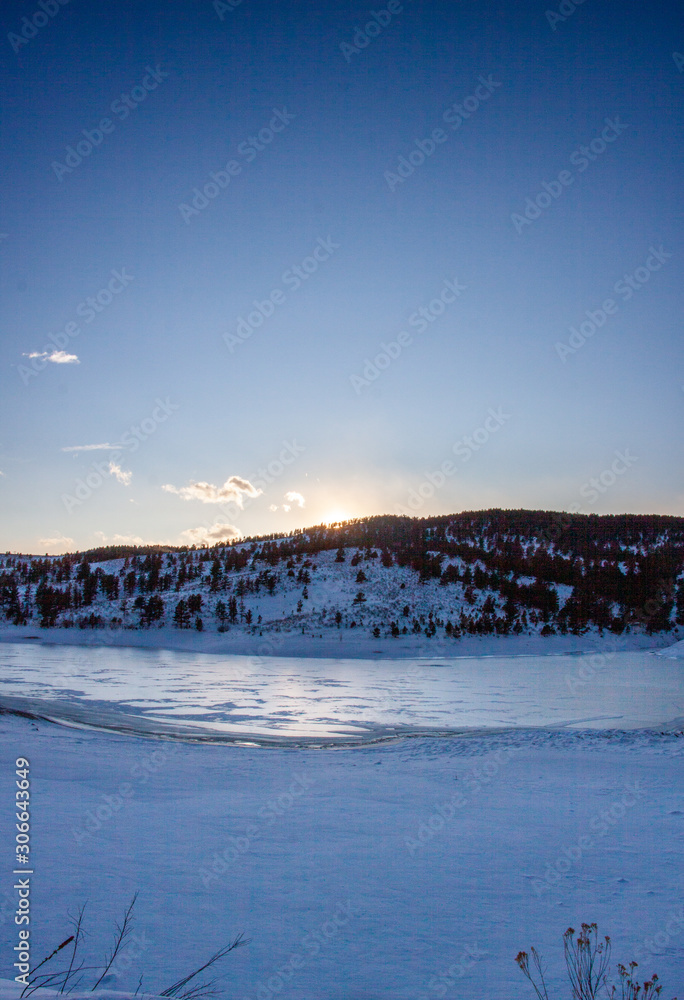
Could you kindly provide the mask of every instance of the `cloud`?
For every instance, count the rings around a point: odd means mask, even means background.
[[[110,460],[109,465],[109,473],[115,477],[119,483],[125,486],[129,486],[132,479],[132,472],[124,470],[116,463]]]
[[[262,490],[255,487],[247,480],[237,476],[232,476],[220,487],[204,482],[191,481],[188,486],[178,488],[170,484],[163,485],[161,489],[179,496],[185,500],[199,500],[204,503],[219,503],[234,502],[241,508],[243,504],[243,494],[253,498],[262,494]]]
[[[61,364],[81,364],[77,355],[69,354],[61,350],[54,350],[51,352],[32,352],[22,355],[31,359],[36,358],[40,358],[52,363]]]
[[[77,452],[84,451],[107,450],[117,450],[122,446],[118,445],[114,445],[107,443],[100,444],[96,444],[75,446],[68,446],[61,449],[64,452]]]
[[[210,527],[201,527],[188,529],[181,532],[181,539],[188,544],[202,545],[231,540],[240,537],[241,533],[235,526],[223,523],[216,523]]]
[[[296,504],[299,508],[303,508],[305,504],[305,499],[303,495],[295,491],[289,491],[284,495],[284,499],[289,502],[284,504],[281,506],[270,504],[269,510],[273,512],[280,510],[282,510],[287,513],[291,510],[293,505]]]
[[[60,549],[73,545],[74,539],[60,534],[56,536],[51,538],[41,538],[38,540],[41,545],[45,547],[46,550],[59,548]]]
[[[94,533],[102,545],[119,545],[123,544],[138,545],[144,545],[146,544],[143,539],[138,536],[116,534],[113,536],[107,536],[103,531],[97,531]]]

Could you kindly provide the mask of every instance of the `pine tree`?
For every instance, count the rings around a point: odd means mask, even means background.
[[[181,598],[178,602],[175,609],[173,619],[175,626],[182,629],[190,627],[191,615],[185,600]]]

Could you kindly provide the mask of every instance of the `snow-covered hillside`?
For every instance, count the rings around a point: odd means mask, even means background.
[[[0,557],[0,602],[6,622],[44,627],[132,629],[166,627],[261,635],[292,633],[321,636],[351,629],[370,637],[438,636],[448,641],[464,636],[511,635],[582,635],[590,629],[620,635],[630,633],[674,633],[684,622],[684,534],[677,518],[654,519],[677,523],[665,532],[649,518],[614,519],[568,516],[571,523],[553,533],[554,523],[537,525],[546,516],[536,512],[484,512],[438,519],[374,518],[330,528],[321,526],[286,537],[253,539],[209,549],[104,549],[63,557],[12,556]],[[527,527],[518,523],[525,514]]]

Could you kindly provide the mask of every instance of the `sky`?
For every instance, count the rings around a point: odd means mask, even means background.
[[[1,550],[57,553],[117,542],[199,544],[379,513],[429,515],[492,507],[682,515],[681,441],[684,382],[682,323],[682,139],[684,100],[684,23],[680,4],[554,0],[432,2],[245,0],[126,0],[105,6],[69,0],[5,0],[0,17],[2,204],[0,211],[0,498]]]

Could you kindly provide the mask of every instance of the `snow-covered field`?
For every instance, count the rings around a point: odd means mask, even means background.
[[[199,722],[231,681],[226,664],[250,669],[243,692],[246,736],[264,721],[301,739],[317,719],[331,730],[349,720],[352,709],[364,724],[393,725],[378,707],[412,708],[411,725],[438,730],[468,716],[477,733],[399,738],[377,744],[256,746],[179,740],[67,727],[5,713],[0,719],[5,804],[0,810],[7,863],[0,892],[0,975],[11,980],[17,901],[12,865],[14,762],[20,755],[31,762],[31,946],[34,965],[71,933],[69,919],[86,900],[84,959],[97,964],[112,944],[114,927],[134,893],[139,891],[133,932],[104,988],[134,991],[143,972],[142,992],[160,992],[243,931],[249,942],[223,960],[225,996],[248,1000],[282,997],[342,1000],[453,998],[512,1000],[533,993],[513,961],[518,951],[536,945],[549,963],[550,997],[565,997],[561,936],[567,927],[594,920],[613,941],[613,964],[635,958],[646,975],[656,970],[665,986],[662,1000],[684,992],[684,924],[679,879],[684,863],[682,644],[654,654],[595,650],[592,655],[346,663],[207,657],[202,685],[202,657],[159,652],[153,675],[148,653],[38,646],[0,647],[4,698],[48,699],[84,712],[139,712],[160,712],[166,725],[182,705],[199,704]],[[17,997],[13,984],[6,983],[0,996]],[[63,674],[70,655],[76,667],[70,678]],[[24,689],[16,668],[25,656]],[[277,673],[292,678],[278,690]],[[139,689],[130,688],[136,662]]]

